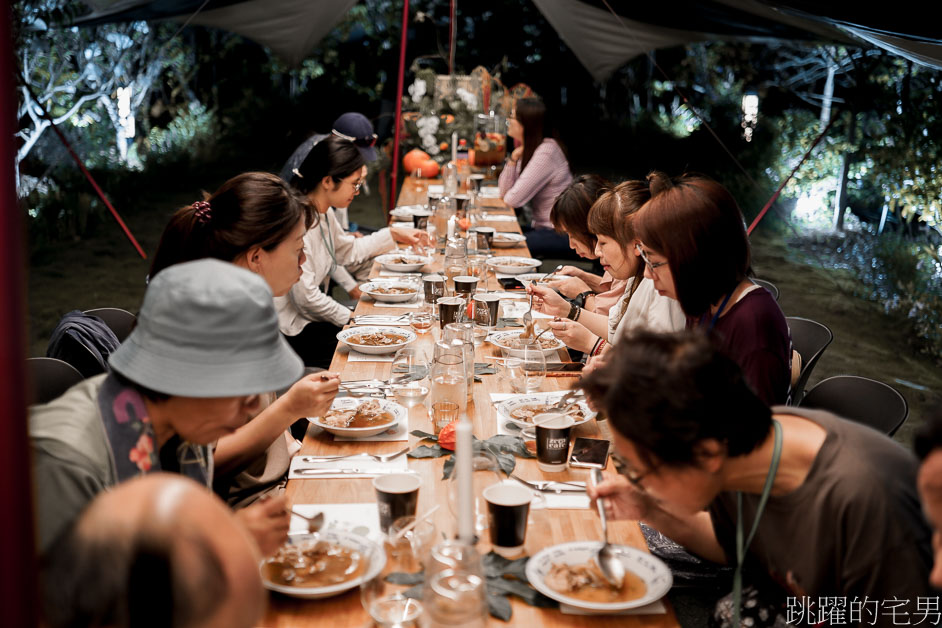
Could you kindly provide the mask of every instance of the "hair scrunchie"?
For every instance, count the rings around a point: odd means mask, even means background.
[[[209,202],[205,201],[196,201],[192,206],[195,211],[195,218],[202,224],[208,224],[211,220],[212,217],[211,212],[211,206]]]

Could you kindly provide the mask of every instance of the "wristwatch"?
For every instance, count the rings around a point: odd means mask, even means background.
[[[581,307],[585,307],[585,301],[587,297],[595,293],[591,291],[586,291],[577,295],[572,301]]]

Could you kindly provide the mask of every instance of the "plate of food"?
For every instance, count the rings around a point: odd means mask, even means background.
[[[386,562],[386,553],[379,546],[363,536],[340,530],[328,530],[312,534],[294,535],[270,557],[260,562],[260,573],[263,584],[267,589],[293,597],[304,599],[319,599],[334,596],[354,588],[382,572]]]
[[[533,417],[544,412],[558,402],[567,391],[555,391],[557,392],[536,393],[516,396],[508,398],[496,404],[498,415],[522,427],[532,426],[533,422]],[[595,418],[596,414],[588,406],[584,400],[580,400],[569,407],[565,413],[572,417],[575,425],[579,425]]]
[[[524,235],[518,233],[508,232],[497,232],[493,234],[492,242],[492,246],[496,248],[508,248],[521,246],[525,243],[526,239]]]
[[[518,329],[493,332],[487,337],[488,342],[502,349],[506,349],[511,357],[523,357],[523,344],[519,337],[524,333],[524,330]],[[551,331],[541,335],[538,340],[545,356],[549,358],[555,357],[558,350],[565,348],[565,344],[554,336]]]
[[[389,212],[391,216],[401,221],[412,221],[412,217],[417,214],[422,215],[429,213],[428,208],[424,205],[404,205],[395,208]]]
[[[498,272],[506,274],[511,274],[515,275],[531,271],[540,266],[541,261],[533,258],[506,256],[496,256],[489,259],[487,263]]]
[[[310,422],[335,435],[354,438],[374,436],[394,427],[400,422],[408,420],[408,411],[402,406],[386,399],[372,398],[341,397],[335,399],[325,416],[309,418]]]
[[[524,273],[516,275],[516,278],[521,281],[531,282],[542,283],[544,279],[547,275],[546,273]]]
[[[404,302],[414,299],[418,293],[419,289],[415,284],[398,281],[389,282],[383,281],[381,282],[368,282],[360,286],[361,292],[370,296],[376,301],[394,303]]]
[[[582,609],[594,611],[619,611],[645,606],[658,600],[668,592],[672,584],[672,576],[668,567],[659,559],[646,552],[628,546],[612,545],[613,549],[625,568],[625,580],[621,588],[612,587],[602,576],[594,560],[602,543],[597,541],[578,541],[548,547],[531,557],[526,566],[526,575],[532,586],[545,595],[561,603]]]
[[[418,271],[431,262],[431,258],[419,255],[407,253],[398,252],[380,255],[375,258],[386,270],[401,272],[411,272]]]
[[[394,327],[358,326],[343,330],[336,335],[337,339],[345,344],[351,349],[365,354],[380,355],[394,353],[417,338],[416,334],[410,330]]]

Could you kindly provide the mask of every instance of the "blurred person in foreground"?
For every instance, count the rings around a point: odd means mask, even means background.
[[[53,547],[41,565],[41,586],[45,624],[50,628],[108,627],[249,628],[258,624],[266,603],[258,569],[259,553],[253,541],[228,508],[208,490],[193,481],[176,474],[158,473],[129,480],[94,499]]]
[[[828,596],[847,599],[905,600],[899,610],[916,614],[918,598],[929,595],[930,535],[915,492],[917,461],[906,449],[872,428],[819,411],[784,406],[768,407],[753,393],[736,363],[719,350],[702,329],[666,334],[636,332],[612,348],[603,367],[584,377],[581,386],[608,414],[616,451],[626,462],[623,471],[588,491],[593,499],[603,496],[610,517],[642,521],[698,555],[716,563],[737,566],[737,549],[744,554],[743,568],[756,579],[751,584],[783,609],[787,601]],[[882,613],[872,619],[876,625],[893,625],[891,615]],[[737,538],[753,540],[738,548]]]
[[[163,470],[182,474],[209,488],[213,485],[214,465],[213,456],[216,440],[241,428],[259,409],[261,394],[291,386],[303,374],[303,364],[279,332],[272,293],[262,276],[212,258],[172,265],[150,280],[135,329],[110,357],[111,372],[83,381],[50,403],[30,407],[29,431],[33,457],[40,553],[45,553],[57,537],[96,495],[130,478]],[[236,513],[253,535],[264,554],[271,553],[285,540],[290,519],[283,496],[254,503]],[[325,410],[334,396],[332,391],[324,401]]]
[[[914,444],[916,454],[922,462],[918,477],[918,487],[924,511],[933,529],[933,548],[935,556],[934,564],[930,577],[930,584],[937,589],[942,589],[942,409],[938,409],[923,425],[917,433]]]

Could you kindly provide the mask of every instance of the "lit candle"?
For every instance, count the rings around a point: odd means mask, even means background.
[[[458,539],[464,543],[473,544],[474,540],[474,523],[475,517],[473,499],[472,452],[472,424],[468,417],[462,416],[456,429],[456,455],[455,473],[457,473],[458,501]]]

